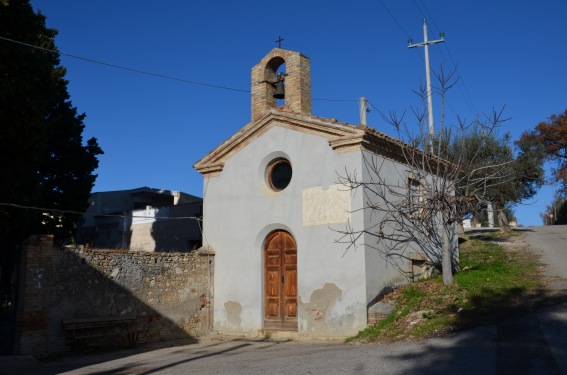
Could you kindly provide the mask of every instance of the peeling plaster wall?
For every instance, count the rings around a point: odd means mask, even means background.
[[[337,184],[337,171],[361,169],[361,153],[357,151],[338,153],[330,148],[327,138],[274,126],[227,160],[223,170],[218,176],[204,178],[204,243],[216,250],[214,330],[253,333],[263,328],[263,241],[272,230],[281,229],[290,232],[297,242],[299,319],[298,328],[300,334],[321,337],[350,335],[365,327],[367,322],[365,276],[365,252],[363,248],[346,250],[346,245],[334,243],[340,235],[329,228],[344,229],[346,224],[329,214],[317,225],[311,217],[305,224],[302,200],[303,192],[308,189],[328,191],[331,186]],[[288,158],[294,170],[292,180],[285,190],[276,193],[266,185],[265,174],[267,163],[278,157]],[[364,215],[356,210],[362,208],[363,196],[349,194],[352,212],[349,216],[351,224],[360,228],[363,224]]]

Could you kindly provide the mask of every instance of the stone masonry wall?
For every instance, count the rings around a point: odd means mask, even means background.
[[[212,315],[214,254],[203,249],[190,253],[157,253],[59,248],[54,246],[52,236],[36,236],[29,239],[24,247],[21,277],[15,352],[19,354],[30,354],[41,356],[68,350],[65,340],[61,322],[65,319],[136,314],[138,328],[146,330],[140,337],[140,342],[198,336],[212,329]]]

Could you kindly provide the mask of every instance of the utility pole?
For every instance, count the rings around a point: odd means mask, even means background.
[[[553,186],[553,193],[552,197],[553,197],[554,215],[554,219],[556,223],[557,220],[556,203],[555,194],[555,186]]]
[[[364,97],[360,97],[359,103],[360,105],[360,110],[359,108],[360,116],[360,122],[361,124],[366,126],[367,124],[366,115],[368,111],[369,113],[368,103],[367,99]]]
[[[426,84],[428,108],[428,112],[429,128],[430,137],[433,138],[434,134],[433,108],[432,101],[432,93],[430,76],[429,57],[428,46],[430,45],[444,42],[444,33],[440,33],[440,39],[431,41],[428,40],[427,25],[425,17],[423,20],[424,42],[422,43],[412,44],[412,40],[411,37],[408,41],[408,48],[424,47],[425,55]]]
[[[489,228],[494,228],[494,213],[492,203],[487,203],[487,211]]]

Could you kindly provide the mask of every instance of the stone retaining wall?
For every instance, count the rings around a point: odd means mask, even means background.
[[[140,336],[140,341],[149,341],[198,336],[212,329],[212,317],[214,253],[203,249],[190,253],[169,253],[123,252],[112,250],[98,250],[59,248],[54,246],[52,236],[34,236],[28,240],[24,247],[20,284],[20,293],[16,334],[15,353],[42,356],[68,350],[62,330],[61,320],[65,319],[132,314],[136,314],[138,327],[146,332]]]

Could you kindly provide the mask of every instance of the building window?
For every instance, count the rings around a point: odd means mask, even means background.
[[[267,180],[268,184],[272,190],[277,191],[281,191],[285,189],[289,184],[291,180],[292,176],[292,168],[290,162],[286,159],[281,158],[275,160],[268,164],[267,173]]]

